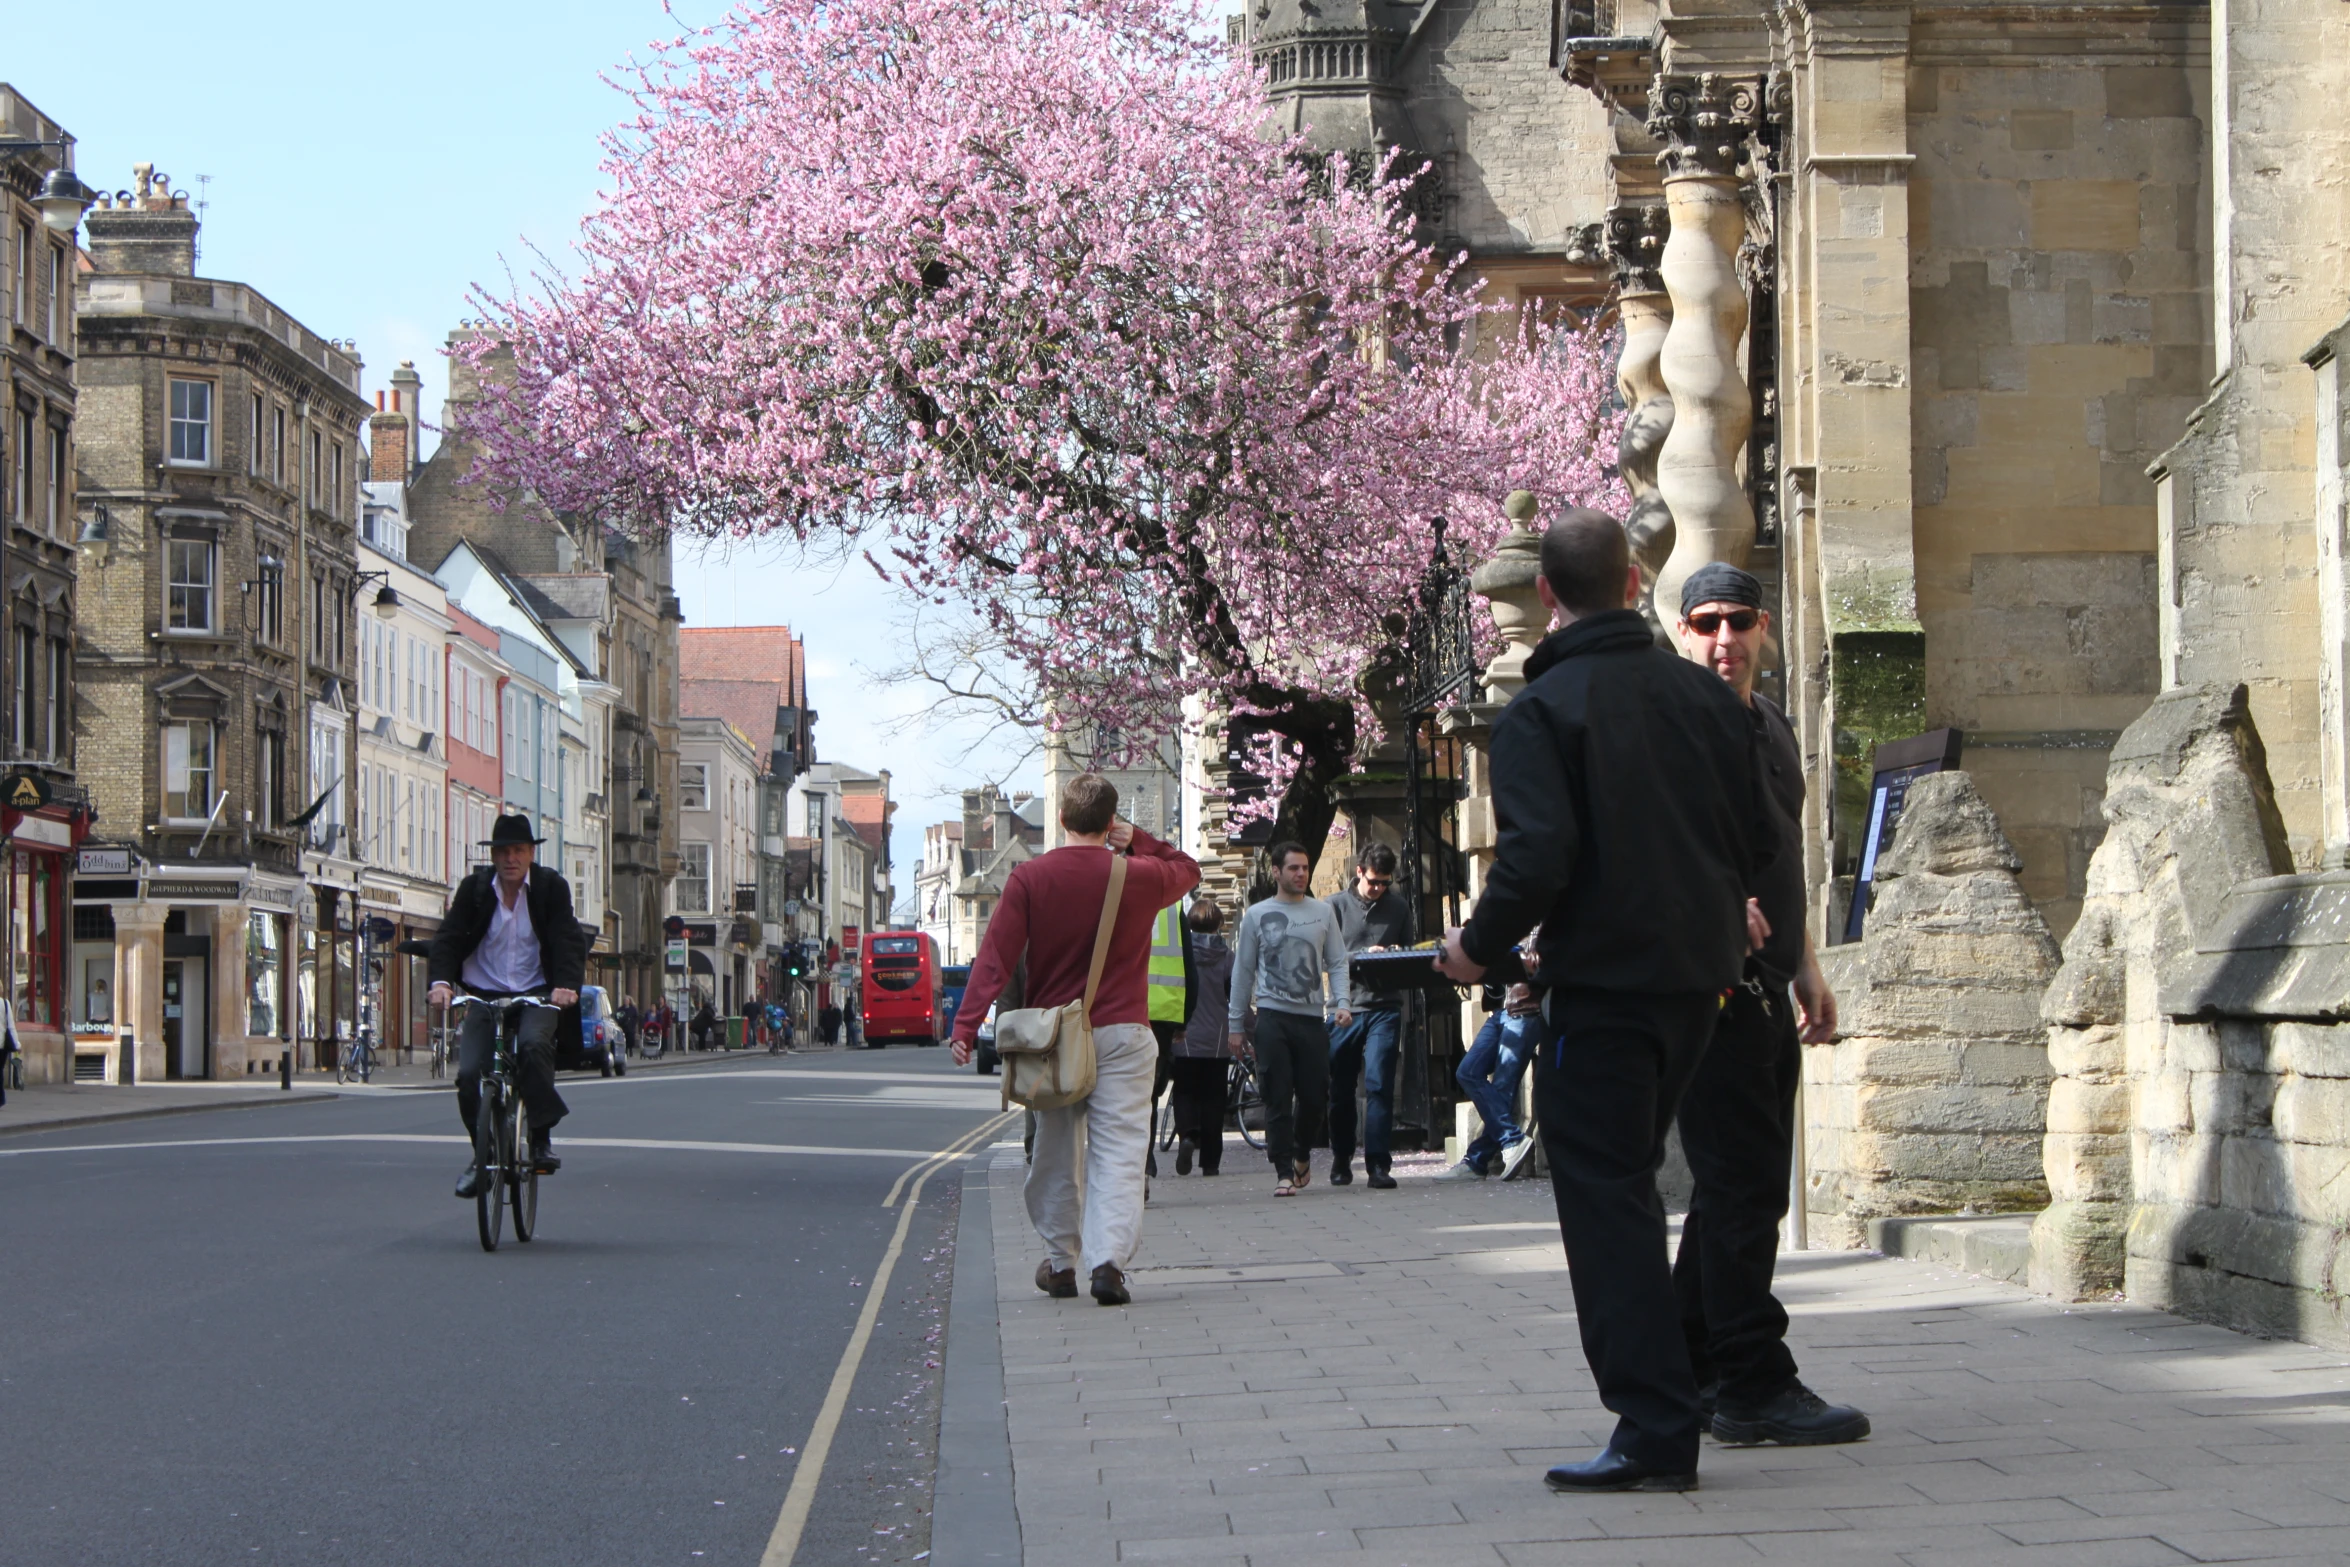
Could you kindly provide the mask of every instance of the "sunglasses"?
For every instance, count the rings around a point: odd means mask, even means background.
[[[1393,877],[1364,876],[1365,885],[1374,888],[1383,889],[1393,885]]]
[[[1686,624],[1699,635],[1709,637],[1715,635],[1725,620],[1734,632],[1742,634],[1753,630],[1759,619],[1760,611],[1749,608],[1732,611],[1726,615],[1714,612],[1701,612],[1687,617]]]

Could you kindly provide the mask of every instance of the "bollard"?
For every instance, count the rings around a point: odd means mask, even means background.
[[[290,1091],[292,1084],[292,1052],[290,1044],[281,1050],[280,1065],[281,1091]]]

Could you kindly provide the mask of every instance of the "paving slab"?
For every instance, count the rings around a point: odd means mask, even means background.
[[[1873,1440],[1837,1448],[1704,1448],[1701,1490],[1684,1496],[1556,1497],[1541,1485],[1542,1467],[1590,1454],[1612,1426],[1583,1363],[1546,1183],[1434,1183],[1434,1161],[1403,1161],[1395,1192],[1316,1185],[1279,1202],[1236,1141],[1219,1177],[1155,1181],[1127,1308],[1045,1300],[1032,1286],[1037,1247],[1018,1196],[1025,1170],[1017,1146],[999,1145],[988,1169],[1006,1428],[1028,1567],[1148,1561],[1259,1567],[1325,1558],[1354,1567],[1527,1567],[1804,1561],[1930,1567],[2119,1567],[2191,1561],[2350,1561],[2350,1357],[2304,1345],[2259,1341],[2127,1304],[2059,1305],[1951,1265],[1857,1253],[1796,1253],[1781,1258],[1792,1345],[1812,1386],[1871,1411]]]

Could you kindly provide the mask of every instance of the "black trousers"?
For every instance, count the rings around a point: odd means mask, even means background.
[[[1619,1418],[1609,1445],[1640,1463],[1671,1472],[1694,1472],[1698,1453],[1697,1388],[1680,1327],[1666,1244],[1666,1222],[1655,1179],[1677,1105],[1710,1041],[1720,1004],[1714,995],[1639,995],[1586,990],[1554,990],[1536,1064],[1535,1099],[1567,1258],[1581,1341],[1603,1405]]]
[[[534,1134],[546,1133],[567,1114],[567,1106],[555,1087],[554,1042],[559,1012],[541,1007],[523,1007],[518,1032],[515,1071],[516,1084]],[[498,1022],[495,1006],[479,1004],[468,1008],[460,1034],[456,1083],[458,1106],[468,1134],[472,1134],[480,1102],[480,1079],[490,1065]]]
[[[1175,1056],[1169,1064],[1173,1089],[1173,1119],[1178,1136],[1197,1143],[1202,1168],[1215,1171],[1220,1165],[1224,1116],[1229,1094],[1230,1058]]]
[[[1259,1008],[1254,1037],[1258,1078],[1265,1105],[1267,1154],[1274,1169],[1286,1179],[1293,1173],[1294,1162],[1305,1157],[1323,1138],[1328,1099],[1329,1031],[1323,1018]]]
[[[1723,1398],[1743,1403],[1767,1402],[1797,1376],[1796,1364],[1784,1341],[1789,1317],[1771,1291],[1781,1223],[1787,1213],[1801,1051],[1791,998],[1783,985],[1760,997],[1743,986],[1734,991],[1681,1105],[1678,1124],[1696,1184],[1673,1273],[1683,1331],[1697,1382],[1718,1382]]]

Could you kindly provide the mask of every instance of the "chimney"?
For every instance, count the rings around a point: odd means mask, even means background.
[[[155,174],[150,163],[134,166],[134,192],[126,204],[94,206],[85,216],[84,226],[93,269],[99,273],[140,274],[193,277],[199,221],[189,209],[186,195],[170,191],[168,176]]]
[[[369,477],[372,482],[408,482],[418,464],[420,420],[421,379],[412,361],[403,360],[391,375],[391,390],[376,393],[377,412],[369,419],[370,464]]]

